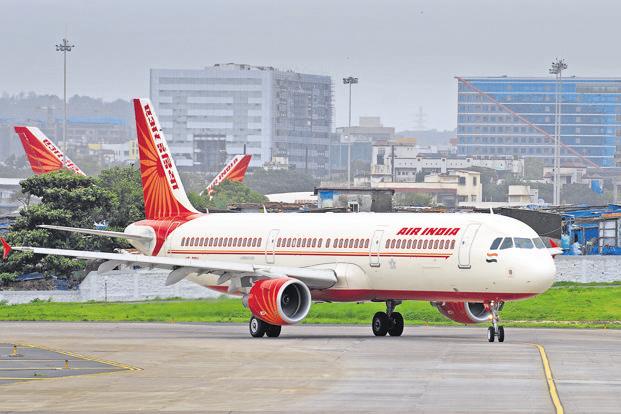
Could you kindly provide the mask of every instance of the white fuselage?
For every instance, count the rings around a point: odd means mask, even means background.
[[[520,299],[542,293],[551,286],[555,272],[554,260],[545,248],[513,248],[490,251],[491,242],[498,237],[538,238],[536,232],[522,222],[503,216],[487,214],[428,214],[376,213],[328,214],[205,214],[179,225],[167,237],[157,255],[162,256],[219,260],[261,265],[331,268],[335,271],[339,282],[330,289],[313,291],[313,298],[320,300],[347,301],[406,299],[441,301],[500,301]],[[187,278],[203,286],[222,290],[226,287],[216,285],[217,274],[191,275]]]

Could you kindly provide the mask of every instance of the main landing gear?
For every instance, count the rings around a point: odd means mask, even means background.
[[[498,325],[499,319],[499,312],[505,303],[501,302],[491,301],[489,304],[490,311],[492,315],[492,326],[488,327],[487,336],[489,342],[494,342],[495,338],[498,338],[498,342],[504,342],[505,335],[504,332],[504,327]]]
[[[398,312],[394,312],[394,308],[403,302],[396,300],[386,300],[386,312],[377,312],[374,316],[372,322],[372,329],[375,336],[384,336],[388,334],[391,336],[401,336],[404,328],[404,320],[402,315]]]
[[[249,330],[252,337],[259,338],[265,335],[268,337],[278,337],[281,332],[281,326],[277,325],[273,325],[263,321],[253,316],[252,316],[249,322]]]

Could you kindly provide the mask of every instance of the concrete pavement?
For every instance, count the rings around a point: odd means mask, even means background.
[[[176,412],[232,411],[313,412],[472,412],[549,413],[554,411],[540,355],[534,344],[541,344],[545,348],[562,404],[567,412],[619,412],[621,403],[621,330],[528,329],[508,328],[506,343],[487,343],[485,327],[406,327],[403,338],[373,337],[369,326],[324,326],[316,325],[285,327],[280,338],[249,338],[246,325],[230,324],[77,323],[0,322],[0,343],[28,342],[139,367],[141,371],[121,371],[108,374],[16,383],[0,385],[0,411],[87,412],[171,411]]]

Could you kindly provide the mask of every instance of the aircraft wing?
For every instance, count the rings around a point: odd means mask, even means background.
[[[122,264],[131,265],[141,265],[155,268],[172,269],[166,281],[167,286],[177,283],[190,274],[215,274],[220,276],[218,281],[219,285],[231,280],[229,291],[233,292],[242,286],[241,279],[246,278],[258,280],[285,277],[298,279],[306,284],[310,289],[324,289],[333,286],[337,281],[334,271],[330,269],[325,269],[261,265],[209,260],[182,258],[175,258],[122,253],[111,253],[47,248],[18,246],[8,248],[8,250],[31,252],[35,254],[56,255],[83,259],[106,260],[97,270],[101,273],[112,270],[117,266]],[[7,249],[5,245],[5,253]]]
[[[153,238],[149,236],[132,234],[121,232],[103,230],[80,228],[64,226],[50,225],[39,225],[36,227],[47,229],[57,230],[78,233],[94,235],[107,237],[120,238],[131,240],[135,240],[143,242],[150,242]]]

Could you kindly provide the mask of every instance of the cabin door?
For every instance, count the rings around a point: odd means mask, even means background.
[[[369,254],[370,262],[370,267],[380,267],[381,263],[380,262],[380,251],[384,230],[375,230],[371,241]]]
[[[479,224],[469,224],[466,228],[461,239],[458,250],[458,261],[459,259],[458,267],[462,269],[469,269],[471,266],[471,262],[470,258],[471,252],[475,237],[481,225]]]
[[[277,238],[279,231],[278,229],[273,229],[269,233],[266,244],[265,257],[266,263],[271,264],[275,263],[275,250]]]

